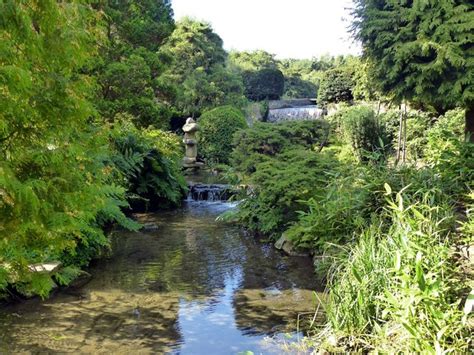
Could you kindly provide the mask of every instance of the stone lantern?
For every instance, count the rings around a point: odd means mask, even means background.
[[[186,121],[185,125],[182,128],[185,134],[184,137],[183,142],[185,145],[186,150],[185,151],[185,156],[183,159],[183,168],[199,168],[203,166],[203,163],[197,161],[197,144],[196,133],[199,129],[198,125],[194,119],[190,117]]]

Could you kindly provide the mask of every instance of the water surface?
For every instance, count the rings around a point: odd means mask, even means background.
[[[133,233],[122,231],[115,233],[112,257],[95,263],[88,270],[94,278],[82,288],[57,292],[52,298],[43,302],[36,299],[2,308],[0,314],[0,352],[43,353],[69,352],[80,353],[122,353],[235,354],[245,351],[257,353],[281,353],[274,339],[286,339],[286,334],[295,334],[298,314],[314,311],[313,291],[318,289],[309,259],[285,257],[269,245],[261,244],[232,225],[215,222],[216,216],[232,206],[228,203],[188,202],[182,209],[154,214],[144,214],[135,216],[146,226],[141,232]]]

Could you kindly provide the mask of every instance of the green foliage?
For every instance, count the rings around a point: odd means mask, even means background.
[[[316,69],[319,67],[315,59],[310,60],[287,59],[280,61],[279,69],[283,72],[285,79],[285,87],[283,97],[288,99],[295,98],[316,98],[319,87],[322,71]]]
[[[128,190],[128,199],[133,208],[152,209],[166,208],[179,205],[186,191],[186,184],[181,172],[181,145],[178,138],[174,134],[152,129],[142,130],[136,128],[131,124],[125,121],[115,127],[112,136],[113,153],[109,159],[111,163],[118,171],[117,180]]]
[[[284,231],[288,224],[296,219],[297,212],[305,209],[304,201],[312,197],[315,193],[314,186],[319,185],[325,180],[324,172],[330,164],[330,159],[314,151],[302,149],[286,150],[276,158],[268,158],[264,161],[256,164],[256,171],[251,175],[250,182],[254,189],[253,194],[240,203],[237,219],[252,231],[271,237],[276,238]]]
[[[318,93],[317,102],[322,107],[326,107],[330,103],[349,102],[353,100],[353,95],[352,91],[354,86],[353,77],[352,79],[353,73],[346,68],[336,68],[327,71],[323,74]]]
[[[54,278],[58,285],[64,286],[68,285],[74,280],[82,273],[81,269],[75,266],[66,266],[68,267],[61,268],[59,272],[55,273]]]
[[[383,183],[384,171],[368,166],[341,165],[334,157],[332,163],[326,170],[321,173],[322,177],[318,184],[313,186],[313,196],[303,203],[304,208],[300,211],[293,225],[286,231],[286,235],[299,247],[317,251],[322,254],[331,244],[343,244],[350,241],[353,234],[363,230],[371,219],[381,208],[378,200]]]
[[[244,84],[245,91],[245,95],[248,99],[253,101],[272,100],[279,99],[283,94],[285,78],[282,73],[278,68],[278,63],[272,54],[260,50],[253,52],[231,52],[229,56],[229,63],[231,68],[241,76]]]
[[[268,101],[262,101],[260,102],[248,102],[244,109],[246,119],[249,124],[252,125],[256,122],[260,122],[265,121],[268,115],[269,110],[269,106]]]
[[[109,37],[115,47],[124,47],[128,46],[136,48],[141,47],[153,51],[158,50],[163,43],[170,35],[174,29],[173,13],[170,0],[154,0],[128,1],[121,0],[117,1],[107,1],[103,9],[106,15],[106,23]]]
[[[239,76],[229,71],[223,65],[215,65],[210,73],[206,73],[204,68],[200,67],[196,69],[190,74],[186,78],[182,84],[182,96],[179,96],[179,102],[178,106],[182,108],[183,112],[191,115],[200,113],[204,110],[224,105],[232,105],[238,107],[243,107],[245,103],[245,99],[243,95],[243,85]]]
[[[463,118],[463,110],[448,112],[433,125],[429,116],[415,112],[409,112],[408,127],[408,143],[412,142],[421,152],[424,168],[406,167],[400,168],[370,164],[356,164],[346,161],[334,162],[325,173],[331,177],[322,184],[314,186],[316,193],[308,200],[297,218],[285,233],[296,245],[327,253],[337,257],[328,276],[329,299],[325,301],[327,324],[318,336],[323,348],[332,351],[380,351],[389,353],[434,351],[461,352],[466,351],[470,334],[460,305],[464,294],[469,292],[467,280],[460,276],[456,246],[472,243],[472,216],[469,207],[472,202],[473,170],[473,144],[465,141],[459,123]],[[463,204],[467,210],[467,218],[459,214]],[[396,196],[392,191],[400,191]]]
[[[449,233],[453,220],[452,208],[445,203],[435,205],[430,193],[420,191],[416,202],[399,192],[394,199],[387,184],[387,205],[384,219],[375,222],[363,232],[355,246],[347,250],[348,255],[335,264],[329,278],[330,296],[326,309],[331,331],[341,339],[350,334],[352,347],[389,352],[463,352],[467,350],[469,335],[464,314],[459,308],[459,293],[464,284],[453,261],[453,245],[455,241]],[[341,340],[339,346],[348,346]]]
[[[373,84],[370,72],[371,69],[370,64],[367,60],[358,59],[360,60],[353,60],[353,63],[351,63],[352,69],[354,73],[353,78],[354,85],[352,89],[352,93],[355,100],[364,102],[379,101],[383,98],[381,94],[377,91],[377,86]]]
[[[427,141],[427,132],[433,124],[433,117],[428,113],[410,109],[406,113],[403,112],[406,122],[406,156],[408,161],[415,163],[424,158]],[[379,121],[385,126],[389,141],[391,141],[391,145],[394,147],[398,146],[400,118],[400,110],[392,109],[380,114]]]
[[[255,50],[257,51],[250,52],[242,51],[244,52],[231,51],[229,54],[229,62],[231,66],[238,70],[243,71],[257,71],[263,69],[278,69],[278,62],[275,58],[275,55],[269,53],[262,50]]]
[[[285,79],[282,73],[279,69],[265,68],[257,71],[245,71],[242,73],[245,90],[245,95],[248,99],[253,101],[272,100],[277,100],[283,95]]]
[[[244,116],[240,110],[231,106],[221,106],[213,109],[204,113],[199,119],[200,130],[198,135],[199,137],[199,145],[200,151],[203,157],[210,162],[228,164],[232,148],[232,142],[234,134],[239,130],[248,127]]]
[[[322,121],[294,121],[274,124],[270,123],[256,123],[251,128],[238,132],[234,138],[234,150],[232,154],[232,166],[242,175],[249,175],[256,171],[259,163],[266,161],[270,158],[275,158],[284,151],[297,148],[301,148],[311,150],[312,148],[319,147],[328,140],[329,128],[326,122]]]
[[[195,116],[208,109],[223,105],[235,105],[241,108],[244,104],[243,87],[241,77],[227,68],[226,63],[227,55],[222,46],[222,39],[216,34],[208,23],[193,20],[189,18],[184,18],[177,23],[175,30],[160,50],[159,54],[173,59],[163,78],[163,82],[175,87],[175,95],[168,98],[176,110],[175,115],[182,116],[190,115]]]
[[[174,28],[174,23],[171,6],[168,0],[153,1],[147,0],[139,2],[117,1],[108,1],[101,5],[101,9],[105,14],[105,26],[107,34],[107,38],[101,49],[101,58],[95,58],[94,62],[90,64],[91,70],[97,78],[101,90],[97,103],[97,107],[102,116],[109,121],[115,121],[120,115],[125,114],[131,115],[133,122],[140,127],[147,127],[151,125],[158,127],[167,127],[171,112],[166,102],[168,98],[174,94],[174,88],[164,84],[162,77],[163,73],[169,64],[170,58],[156,53],[163,43],[171,34]]]
[[[238,132],[234,139],[235,148],[232,154],[232,164],[237,174],[244,180],[254,187],[253,195],[249,196],[240,204],[237,218],[249,228],[257,232],[276,237],[278,232],[282,232],[289,222],[294,220],[298,210],[304,208],[301,200],[308,199],[314,195],[314,187],[320,180],[325,178],[323,173],[331,162],[331,158],[317,153],[314,148],[318,147],[327,140],[328,130],[327,124],[322,121],[303,121],[299,122],[286,122],[277,124],[263,123],[257,123],[251,128]]]
[[[285,84],[284,91],[282,96],[287,99],[296,98],[311,98],[316,97],[318,92],[319,86],[319,81],[316,77],[315,82],[309,80],[305,80],[298,76],[293,76],[289,77],[285,76]]]
[[[94,43],[97,39],[96,14],[90,7],[74,2],[37,1],[29,2],[7,1],[0,4],[0,41],[2,48],[0,52],[0,142],[0,259],[3,271],[1,285],[15,281],[17,289],[21,292],[38,294],[45,298],[54,284],[49,274],[32,273],[28,268],[29,264],[56,260],[66,262],[81,250],[88,250],[79,264],[87,264],[92,254],[88,245],[107,245],[107,239],[102,228],[104,220],[121,223],[136,229],[137,225],[128,220],[118,208],[124,205],[125,190],[115,184],[103,158],[108,155],[107,134],[104,129],[88,124],[95,112],[90,102],[93,92],[90,78],[80,70],[96,49]]]
[[[405,99],[430,105],[441,111],[459,106],[467,107],[466,116],[467,130],[474,131],[474,116],[473,112],[474,98],[474,44],[472,13],[474,6],[470,0],[450,1],[423,1],[409,2],[357,0],[355,4],[353,28],[356,36],[362,43],[364,53],[371,61],[371,72],[380,90],[400,102]]]
[[[367,106],[354,106],[342,110],[338,113],[339,117],[339,124],[342,137],[346,144],[350,145],[355,155],[361,160],[366,160],[370,157],[376,160],[383,160],[390,147],[390,141],[384,125],[378,119],[373,109]]]
[[[442,179],[443,183],[443,190],[450,194],[459,198],[469,190],[474,188],[474,144],[465,140],[462,124],[464,114],[463,110],[457,110],[449,111],[437,121],[427,133],[427,143],[424,152],[427,162],[439,175]]]

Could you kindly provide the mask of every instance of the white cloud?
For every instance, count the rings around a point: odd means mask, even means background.
[[[351,0],[293,0],[289,1],[277,0],[172,0],[176,19],[189,16],[210,22],[215,30],[222,38],[226,49],[249,50],[262,49],[275,54],[280,58],[309,58],[328,53],[333,55],[344,54],[359,54],[359,46],[355,44],[347,31],[350,13],[346,8],[351,6]]]

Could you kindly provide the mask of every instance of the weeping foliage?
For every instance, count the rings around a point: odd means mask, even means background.
[[[108,241],[102,229],[104,223],[116,221],[133,230],[139,226],[125,218],[119,207],[124,206],[124,189],[115,185],[110,170],[103,162],[108,153],[107,133],[87,123],[95,113],[89,100],[92,93],[92,79],[78,71],[96,50],[95,44],[100,34],[95,11],[78,1],[63,2],[43,1],[3,1],[0,6],[0,222],[0,292],[4,291],[8,283],[15,283],[18,292],[46,297],[54,284],[50,275],[29,272],[28,264],[61,260],[66,266],[73,261],[77,265],[86,264],[98,249],[107,245]]]
[[[139,130],[128,120],[116,124],[114,129],[111,133],[112,144],[114,149],[110,159],[111,164],[117,169],[118,179],[128,192],[127,197],[132,207],[142,209],[152,209],[165,208],[179,205],[187,188],[184,178],[181,173],[181,145],[176,135],[153,129]]]
[[[453,1],[447,0],[434,1],[358,0],[355,3],[353,29],[356,36],[362,43],[364,53],[371,61],[371,71],[382,92],[387,93],[399,100],[406,99],[432,105],[440,111],[462,105],[467,108],[474,106],[474,27],[473,14],[474,6],[472,1],[466,0]]]

